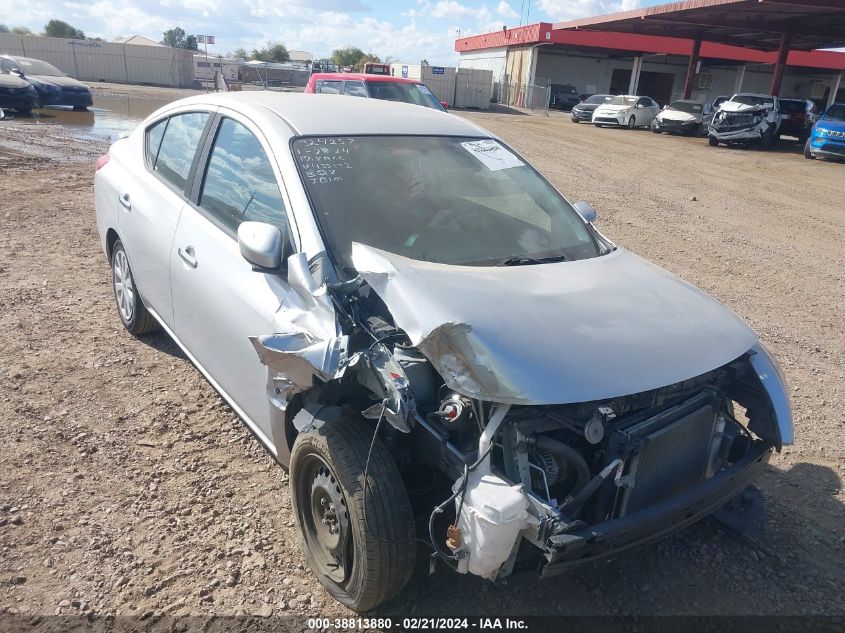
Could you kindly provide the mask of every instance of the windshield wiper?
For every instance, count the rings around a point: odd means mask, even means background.
[[[496,266],[513,266],[530,265],[550,263],[566,261],[567,257],[563,255],[541,258],[537,258],[526,256],[519,256],[509,257],[496,264]]]

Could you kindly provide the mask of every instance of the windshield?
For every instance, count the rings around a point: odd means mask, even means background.
[[[615,96],[610,99],[608,103],[611,105],[633,105],[637,102],[637,97],[629,96]]]
[[[785,114],[806,113],[807,108],[805,102],[796,100],[779,100],[780,111]]]
[[[387,81],[367,81],[370,97],[382,100],[403,102],[442,110],[444,109],[433,93],[423,84]]]
[[[754,106],[763,105],[767,107],[773,107],[773,99],[769,97],[754,95],[735,95],[730,101],[741,104]]]
[[[593,95],[584,101],[585,104],[599,104],[603,103],[611,98],[611,95]]]
[[[824,117],[825,120],[845,122],[845,105],[841,104],[837,104],[832,106],[825,112]]]
[[[294,139],[292,147],[299,171],[331,253],[340,267],[351,268],[351,244],[355,241],[416,260],[455,265],[500,265],[514,259],[583,259],[600,255],[600,246],[578,213],[541,177],[512,152],[495,140],[454,137],[369,136],[365,137],[310,137]]]
[[[703,111],[703,104],[699,103],[681,101],[677,101],[670,104],[668,108],[669,109],[691,114],[701,114]]]
[[[53,66],[45,62],[38,60],[22,58],[16,58],[15,61],[20,69],[24,74],[31,75],[55,76],[60,77],[66,76],[62,72]]]

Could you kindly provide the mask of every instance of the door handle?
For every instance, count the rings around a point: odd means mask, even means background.
[[[193,247],[189,246],[183,250],[181,247],[177,248],[177,252],[179,256],[188,266],[192,268],[197,268],[198,262],[195,256]]]
[[[127,211],[131,209],[130,197],[128,193],[125,193],[119,196],[119,202]]]

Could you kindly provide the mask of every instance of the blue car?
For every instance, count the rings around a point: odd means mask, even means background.
[[[845,158],[845,103],[835,104],[828,108],[814,126],[810,137],[805,144],[804,151],[804,156],[809,159],[817,157],[834,157]]]
[[[41,60],[16,56],[0,55],[0,71],[16,76],[32,85],[37,92],[41,106],[71,106],[75,110],[84,110],[93,105],[92,95],[89,88],[85,84],[67,76],[60,70],[48,63]]]

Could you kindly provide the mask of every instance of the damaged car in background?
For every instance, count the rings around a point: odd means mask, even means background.
[[[721,143],[733,146],[756,144],[762,149],[768,149],[779,140],[781,121],[778,98],[771,95],[740,93],[721,103],[708,128],[708,140],[710,146],[717,146]]]
[[[587,202],[569,202],[508,145],[465,119],[407,104],[267,92],[200,95],[172,103],[156,113],[97,161],[95,183],[97,227],[109,262],[119,318],[137,336],[163,328],[290,474],[291,498],[303,552],[315,576],[340,603],[365,612],[394,597],[409,580],[422,542],[432,562],[496,582],[525,569],[544,578],[642,546],[712,514],[741,530],[760,512],[753,483],[774,453],[793,441],[790,404],[781,369],[751,329],[726,307],[703,292],[610,241],[595,228],[595,212]]]

